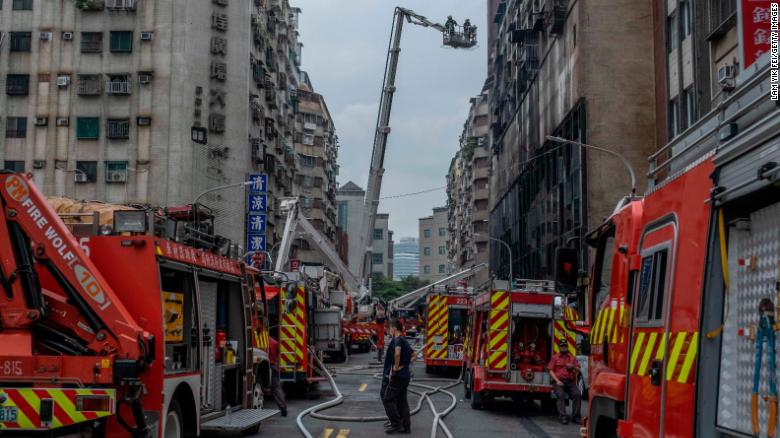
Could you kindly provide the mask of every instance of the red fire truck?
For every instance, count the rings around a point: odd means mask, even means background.
[[[58,435],[90,430],[97,435],[178,437],[208,431],[240,431],[253,429],[277,411],[257,409],[253,368],[254,355],[251,347],[254,276],[237,260],[169,240],[166,235],[152,235],[171,219],[143,210],[114,211],[113,230],[101,226],[102,235],[74,236],[26,175],[0,171],[0,199],[4,211],[0,223],[0,284],[6,299],[0,302],[2,352],[0,356],[0,430],[24,435],[37,431],[55,431]]]
[[[469,329],[470,333],[467,351],[465,383],[466,398],[470,398],[472,408],[482,409],[487,402],[496,397],[509,397],[516,401],[531,399],[541,400],[546,410],[552,408],[552,383],[546,367],[553,353],[555,340],[566,339],[574,344],[574,336],[566,327],[572,325],[570,321],[562,321],[570,312],[565,311],[563,296],[556,291],[554,281],[516,280],[516,286],[512,291],[507,290],[508,282],[496,281],[493,290],[484,292],[474,298],[471,310]]]
[[[780,139],[780,108],[769,104],[765,76],[758,75],[744,92],[734,94],[702,125],[711,127],[697,140],[682,138],[654,157],[651,175],[659,179],[645,196],[625,199],[605,222],[587,237],[596,253],[588,291],[589,319],[591,323],[590,390],[589,417],[582,433],[592,437],[690,437],[775,436],[777,425],[777,370],[775,364],[776,315],[780,299]],[[577,265],[571,253],[559,252],[557,264]],[[725,128],[731,128],[729,141],[719,144]],[[739,120],[740,132],[734,135]]]
[[[473,296],[471,295],[441,291],[439,292],[431,292],[427,297],[427,318],[424,357],[426,372],[431,373],[448,369],[462,369],[464,361],[464,348],[466,341],[466,332],[468,321],[468,312]]]

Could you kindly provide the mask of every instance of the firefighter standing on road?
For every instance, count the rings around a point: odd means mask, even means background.
[[[384,395],[383,400],[391,425],[386,431],[387,434],[410,434],[410,413],[407,396],[408,388],[411,377],[410,367],[413,351],[411,347],[403,336],[403,328],[400,319],[393,319],[390,328],[393,339],[393,359],[390,379]]]
[[[566,339],[561,339],[558,344],[559,346],[559,353],[554,353],[548,365],[548,370],[554,382],[554,389],[557,399],[557,410],[560,422],[565,425],[569,422],[569,418],[566,414],[565,407],[565,394],[568,394],[572,402],[572,421],[576,424],[580,424],[581,420],[580,412],[581,396],[579,389],[576,384],[576,378],[580,370],[580,366],[577,360],[568,350],[568,343]]]
[[[279,347],[278,342],[273,337],[269,337],[269,360],[271,368],[271,382],[270,389],[274,399],[281,412],[282,417],[287,417],[287,406],[284,392],[281,385],[280,378],[280,372],[278,367]]]

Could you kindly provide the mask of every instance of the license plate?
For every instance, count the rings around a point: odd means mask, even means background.
[[[0,407],[0,422],[17,422],[18,418],[18,408],[14,406],[8,406],[6,407]]]

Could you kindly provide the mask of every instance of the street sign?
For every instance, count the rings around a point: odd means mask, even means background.
[[[253,265],[253,255],[258,252],[265,257],[266,245],[267,205],[268,203],[267,188],[268,176],[263,173],[248,174],[248,181],[252,182],[247,187],[246,218],[245,229],[246,233],[247,263]]]

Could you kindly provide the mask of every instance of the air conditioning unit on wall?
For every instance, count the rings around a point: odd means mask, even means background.
[[[35,126],[47,126],[48,124],[48,117],[36,117],[34,122]]]
[[[73,39],[73,32],[67,31],[63,32],[62,32],[61,36],[64,41],[72,41]]]

